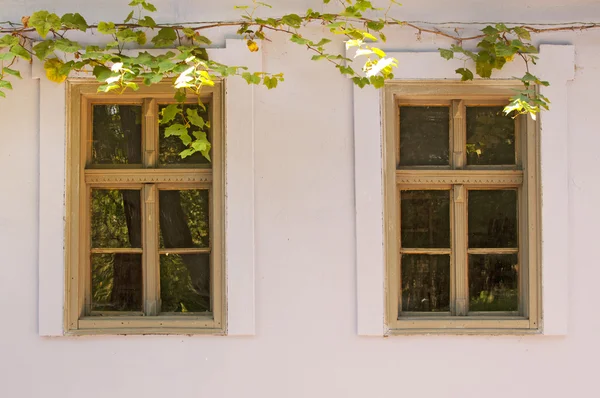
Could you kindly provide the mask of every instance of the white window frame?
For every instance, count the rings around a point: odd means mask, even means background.
[[[255,87],[246,83],[243,79],[233,78],[225,82],[225,191],[225,252],[226,262],[224,266],[226,281],[226,335],[254,335],[255,331],[254,204],[254,161]],[[39,162],[40,183],[39,192],[39,306],[38,310],[39,336],[64,336],[65,272],[65,202],[67,154],[66,150],[67,102],[65,84],[57,84],[46,80],[43,66],[35,60],[32,66],[32,77],[39,80],[40,147]],[[248,66],[251,70],[262,71],[262,57],[260,53],[249,53],[243,40],[226,40],[226,47],[207,50],[211,59],[222,63]]]
[[[566,335],[568,331],[568,309],[569,305],[568,286],[569,253],[568,238],[569,225],[568,212],[568,82],[574,79],[574,45],[541,45],[538,64],[531,67],[534,74],[550,82],[550,87],[541,87],[541,92],[552,101],[550,110],[540,114],[541,201],[542,205],[541,212],[541,300],[542,310],[540,332],[546,335]],[[390,331],[386,322],[386,270],[384,248],[384,216],[383,155],[382,151],[383,127],[382,111],[383,103],[381,91],[370,88],[354,88],[355,199],[356,203],[357,334],[368,336],[387,336]],[[395,80],[457,80],[454,70],[465,65],[459,60],[446,61],[436,52],[387,52],[388,56],[397,58],[400,66],[395,72]],[[524,65],[514,62],[493,75],[495,79],[511,79],[522,74]]]

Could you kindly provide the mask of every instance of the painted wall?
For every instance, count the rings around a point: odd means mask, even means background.
[[[303,49],[276,37],[264,46],[264,65],[268,71],[285,72],[287,82],[275,91],[259,89],[256,104],[255,171],[256,189],[256,337],[127,336],[71,338],[38,338],[37,255],[39,186],[38,82],[27,77],[27,65],[20,64],[26,78],[18,82],[7,100],[0,100],[0,261],[0,397],[259,397],[370,397],[396,395],[425,397],[596,396],[600,325],[596,293],[600,272],[593,250],[597,245],[597,227],[600,223],[598,161],[600,115],[596,98],[600,88],[600,32],[543,35],[541,43],[575,44],[577,72],[569,96],[569,174],[570,266],[569,283],[569,334],[563,337],[425,336],[370,338],[357,336],[356,331],[352,101],[352,85],[325,63],[313,63]],[[476,21],[507,20],[546,22],[600,19],[600,4],[596,1],[535,0],[494,2],[466,0],[459,6],[437,0],[428,2],[405,1],[401,18],[411,19]],[[78,10],[98,18],[114,17],[117,0],[103,1],[101,7],[71,0],[37,1],[0,0],[0,20],[15,19],[41,7],[62,12]],[[200,12],[200,1],[157,2],[162,21],[227,19],[237,16],[231,9],[235,1],[223,1]],[[388,49],[432,50],[448,43],[425,36],[416,42],[412,31],[391,34]],[[310,4],[318,8],[319,1],[273,1],[281,12],[301,10]],[[199,9],[189,13],[187,6]]]

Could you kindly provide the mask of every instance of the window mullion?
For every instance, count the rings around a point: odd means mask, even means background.
[[[144,292],[144,310],[146,315],[150,316],[158,314],[159,308],[159,268],[158,263],[159,259],[158,250],[158,214],[157,191],[155,184],[144,184],[144,216],[143,221],[144,241],[143,248]]]
[[[145,168],[154,168],[157,164],[157,158],[158,126],[158,109],[156,99],[152,98],[148,98],[144,100],[143,111],[144,117],[143,149],[143,162]]]
[[[452,100],[452,116],[451,127],[452,143],[453,147],[451,148],[452,154],[452,169],[463,169],[466,163],[466,132],[465,109],[464,100]]]
[[[454,277],[455,303],[454,314],[460,316],[466,315],[468,310],[468,286],[467,263],[467,213],[466,188],[462,185],[455,185],[453,188],[453,209],[454,213],[453,222],[454,222],[453,229],[454,271]]]

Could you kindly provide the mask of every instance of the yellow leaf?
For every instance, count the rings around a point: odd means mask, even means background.
[[[248,40],[247,43],[248,49],[252,52],[257,52],[259,49],[259,47],[256,42],[252,40]]]
[[[65,64],[60,60],[56,58],[52,58],[47,60],[44,64],[44,70],[46,71],[46,75],[49,80],[57,83],[61,83],[65,80],[67,76],[60,73],[60,69]]]

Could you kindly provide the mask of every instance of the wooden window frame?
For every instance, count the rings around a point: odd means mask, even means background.
[[[166,82],[149,87],[141,86],[139,90],[118,95],[97,93],[98,83],[88,79],[67,80],[67,140],[65,254],[66,266],[64,320],[65,335],[105,334],[224,334],[226,329],[224,216],[224,191],[225,185],[224,162],[224,81],[217,81],[213,87],[204,87],[200,99],[206,103],[211,102],[211,168],[186,168],[156,167],[158,155],[158,103],[174,103],[172,86]],[[89,299],[91,274],[89,260],[90,249],[89,238],[90,230],[89,192],[91,188],[140,189],[143,211],[142,228],[144,232],[143,289],[143,315],[93,316],[89,315]],[[159,282],[158,267],[149,268],[149,263],[158,264],[158,243],[156,239],[158,228],[158,193],[159,189],[208,189],[210,197],[211,269],[211,297],[213,310],[210,315],[159,314],[157,310]],[[143,166],[136,168],[86,168],[86,161],[90,158],[91,148],[91,106],[97,103],[142,104]],[[189,99],[190,104],[197,101],[195,97]],[[149,165],[155,168],[143,168]]]
[[[386,270],[386,315],[387,334],[443,333],[464,334],[519,334],[538,333],[540,329],[541,308],[540,279],[540,167],[539,156],[540,146],[538,122],[527,116],[519,116],[516,120],[516,165],[511,167],[485,166],[471,167],[466,165],[466,151],[455,148],[466,148],[466,105],[506,105],[515,90],[522,87],[517,80],[495,80],[468,83],[441,81],[396,81],[385,85],[383,96],[383,128],[384,241]],[[466,226],[467,214],[466,190],[471,189],[496,189],[514,188],[518,190],[519,272],[519,314],[467,313],[468,300]],[[418,313],[400,317],[400,244],[399,193],[401,189],[450,189],[451,199],[451,316]],[[450,107],[450,138],[449,167],[397,167],[399,156],[399,105],[445,105]]]

